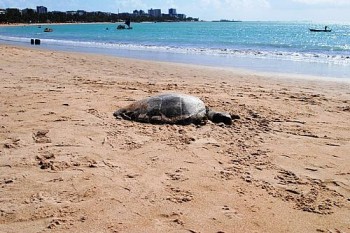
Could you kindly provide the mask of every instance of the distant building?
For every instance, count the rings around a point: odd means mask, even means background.
[[[78,10],[76,13],[77,15],[82,16],[86,14],[87,12],[83,10]]]
[[[4,9],[0,9],[0,16],[2,14],[6,14],[6,10]]]
[[[184,14],[177,14],[178,19],[185,20],[186,19],[186,15]]]
[[[67,11],[66,14],[70,15],[74,15],[77,14],[77,11]]]
[[[125,18],[126,17],[130,17],[130,13],[126,12],[122,12],[124,13],[119,13],[118,15]]]
[[[152,17],[161,17],[162,16],[161,11],[161,9],[150,9],[149,11],[148,9],[148,14]]]
[[[40,14],[46,14],[47,12],[47,8],[43,6],[37,6],[37,13]]]
[[[169,11],[168,10],[170,16],[174,17],[178,16],[177,15],[176,9],[172,8],[170,8]]]
[[[59,14],[66,14],[66,12],[58,11],[53,11],[50,13]]]
[[[33,9],[28,8],[24,9],[21,11],[23,15],[24,14],[33,13],[36,11]]]
[[[89,12],[95,15],[104,16],[109,16],[113,14],[110,12],[95,11],[91,12]]]
[[[133,13],[134,16],[145,16],[146,15],[145,11],[141,10],[134,10]]]

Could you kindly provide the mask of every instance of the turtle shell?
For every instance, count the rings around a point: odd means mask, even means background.
[[[130,105],[115,112],[113,116],[119,117],[119,116],[125,119],[139,121],[139,122],[158,123],[183,124],[188,124],[193,123],[198,124],[202,122],[206,117],[206,108],[204,103],[198,98],[193,96],[182,94],[171,93],[167,94],[163,94],[146,98],[135,102]]]

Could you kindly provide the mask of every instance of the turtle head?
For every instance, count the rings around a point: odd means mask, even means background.
[[[209,120],[215,123],[220,123],[222,122],[227,125],[232,125],[232,118],[230,114],[228,113],[212,111],[213,110],[207,110],[207,116]]]
[[[123,114],[124,110],[122,109],[120,109],[116,111],[112,114],[116,117],[119,117]]]
[[[113,113],[114,117],[121,119],[121,118],[129,120],[131,120],[131,118],[128,114],[126,110],[123,108],[121,109],[120,109],[116,111]]]

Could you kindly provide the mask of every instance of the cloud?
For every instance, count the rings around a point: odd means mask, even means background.
[[[178,5],[175,0],[170,0],[158,2],[157,3],[154,1],[150,1],[148,2],[140,0],[115,0],[114,3],[115,6],[121,10],[126,11],[131,11],[137,9],[147,10],[153,8],[153,9],[157,9],[159,8],[165,10],[172,7],[178,7]]]
[[[9,0],[0,0],[0,8],[9,8],[7,7],[13,8],[17,8],[21,9],[28,8],[36,8],[36,6],[46,6],[50,12],[50,10],[53,10],[65,9],[67,8],[70,10],[78,9],[82,5],[79,0],[70,0],[69,3],[62,1],[39,0],[15,0],[17,1]]]
[[[235,9],[242,8],[262,8],[260,7],[269,8],[270,6],[270,4],[268,0],[199,0],[200,4],[208,7],[213,6],[211,7],[227,9],[228,8],[237,8]]]
[[[348,0],[291,0],[294,2],[300,3],[308,5],[327,5],[332,7],[333,6],[350,6],[350,1]]]
[[[196,0],[196,5],[192,7],[191,12],[196,12],[197,16],[201,19],[209,20],[218,19],[246,19],[244,18],[254,19],[262,12],[268,12],[271,7],[270,0]]]
[[[27,2],[24,0],[13,1],[9,0],[0,0],[0,8],[6,8],[10,6],[13,7],[17,7],[22,5],[24,5],[22,4]]]
[[[127,9],[131,7],[136,8],[134,9],[142,8],[146,6],[146,4],[145,4],[140,0],[118,0],[114,1],[115,3],[115,5],[120,6],[122,8],[127,8]]]

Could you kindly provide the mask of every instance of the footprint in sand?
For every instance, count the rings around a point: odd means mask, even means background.
[[[182,190],[179,188],[170,188],[171,192],[171,196],[169,196],[165,199],[175,203],[183,203],[187,202],[192,201],[194,197],[192,193],[190,191]]]
[[[39,130],[35,133],[33,133],[33,138],[36,144],[37,143],[51,143],[51,139],[47,136],[47,132],[48,134],[49,130]]]
[[[170,180],[175,181],[180,181],[180,182],[190,179],[186,177],[185,177],[183,173],[183,171],[187,171],[189,169],[185,168],[180,168],[176,170],[174,171],[176,172],[170,173],[172,172],[166,173],[165,173],[169,178]]]
[[[226,217],[230,219],[236,218],[237,219],[242,219],[242,214],[238,213],[238,211],[229,207],[230,206],[224,205],[225,206],[221,207],[221,210]]]

